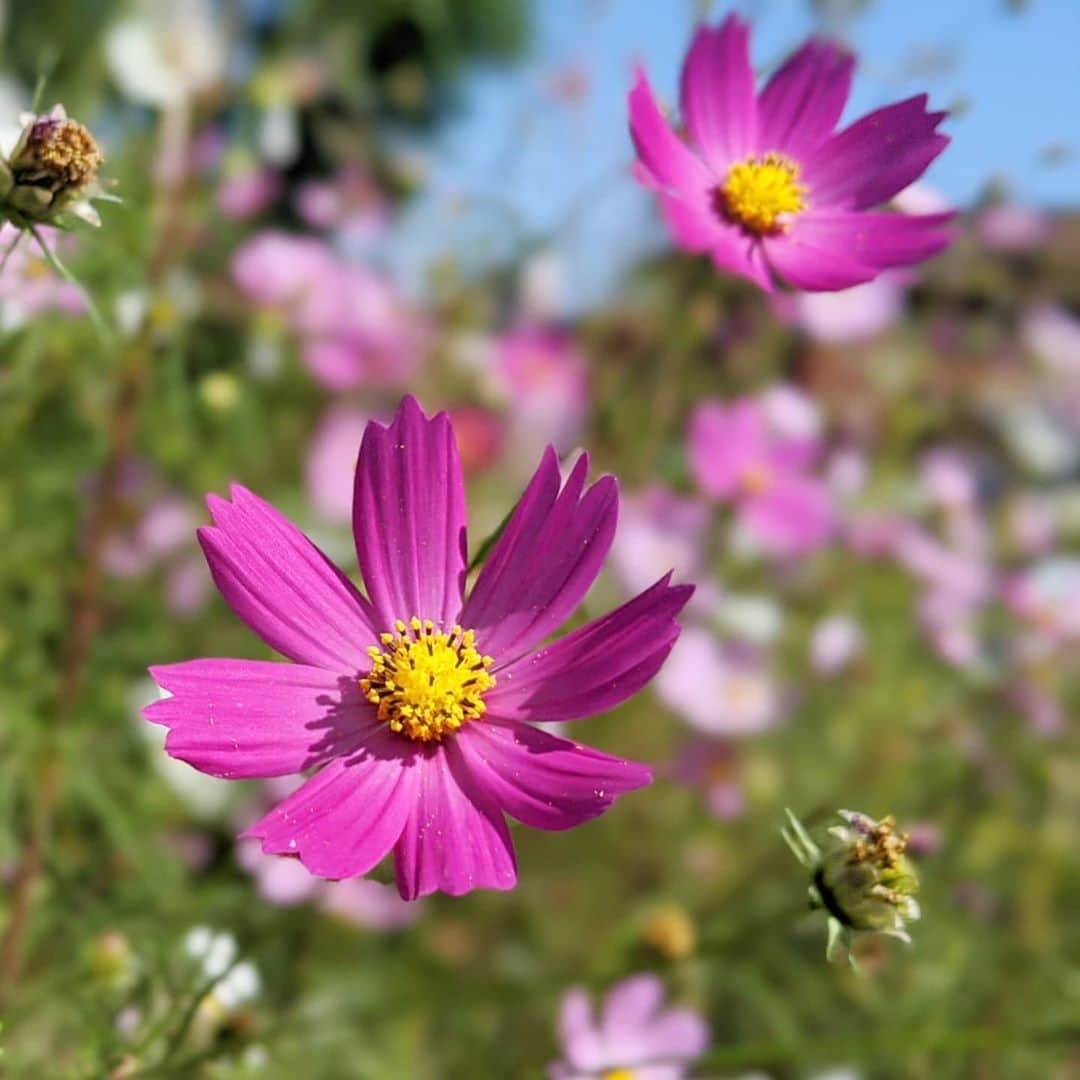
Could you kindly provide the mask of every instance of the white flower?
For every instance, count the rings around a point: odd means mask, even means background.
[[[105,55],[112,77],[126,96],[137,103],[160,107],[174,106],[210,88],[223,79],[226,70],[227,52],[224,31],[215,18],[211,5],[207,0],[186,0],[182,3],[172,3],[165,0],[142,0],[135,14],[116,23],[105,35]]]

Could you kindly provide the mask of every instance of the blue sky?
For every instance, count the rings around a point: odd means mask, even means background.
[[[674,105],[680,62],[702,6],[689,0],[535,0],[532,46],[524,63],[472,73],[464,89],[464,108],[427,151],[432,183],[430,199],[416,209],[405,232],[409,257],[465,245],[480,263],[557,229],[553,243],[574,266],[574,292],[585,301],[606,290],[618,266],[655,244],[658,237],[648,201],[628,177],[631,149],[626,129],[625,97],[635,62],[643,62],[661,99]],[[1003,0],[874,0],[862,14],[843,23],[843,33],[859,56],[854,90],[845,119],[925,89],[935,107],[963,106],[944,126],[954,141],[925,178],[955,206],[970,205],[992,178],[1005,182],[1020,202],[1036,205],[1080,206],[1080,0],[1032,0],[1024,14],[1009,14]],[[711,5],[713,20],[734,8],[752,18],[755,67],[769,70],[816,27],[806,0],[749,0]],[[576,106],[556,100],[550,88],[556,72],[580,68],[589,83],[587,97]],[[1052,167],[1041,158],[1051,145],[1069,149],[1067,160]]]

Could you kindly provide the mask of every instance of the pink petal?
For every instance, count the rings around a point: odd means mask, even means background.
[[[310,339],[303,344],[301,354],[304,362],[318,383],[330,390],[341,391],[355,388],[365,381],[367,371],[360,347],[354,342],[344,339]]]
[[[215,525],[198,529],[198,536],[217,587],[234,612],[272,648],[292,660],[342,673],[366,670],[370,663],[365,650],[377,640],[369,604],[346,578],[310,540],[272,506],[237,484],[231,488],[232,503],[212,495],[207,499]]]
[[[205,659],[150,668],[150,673],[159,686],[174,695],[149,705],[142,711],[146,719],[170,728],[165,747],[169,754],[208,774],[233,779],[293,775],[339,753],[371,723],[371,708],[361,699],[357,684],[319,668],[263,661]]]
[[[483,567],[462,612],[461,625],[475,629],[483,651],[505,661],[520,655],[559,628],[578,606],[598,574],[612,542],[617,520],[618,494],[614,477],[604,476],[585,492],[588,458],[582,454],[561,491],[558,460],[550,447]]]
[[[580,987],[573,987],[564,994],[560,1010],[558,1024],[559,1037],[565,1056],[574,1068],[584,1070],[600,1070],[606,1065],[603,1042],[594,1021],[592,1004],[586,991]]]
[[[934,132],[947,113],[926,111],[927,95],[923,94],[874,111],[824,142],[804,164],[804,178],[809,186],[811,203],[816,208],[861,209],[881,204],[916,180],[949,143],[949,138]]]
[[[636,1033],[645,1027],[660,1007],[664,994],[663,982],[655,975],[637,975],[625,979],[614,986],[606,998],[601,1021],[601,1028],[607,1040],[621,1040],[628,1034]]]
[[[798,287],[812,289],[836,289],[868,280],[887,268],[910,265],[925,259],[947,247],[951,237],[945,226],[954,216],[950,213],[917,216],[883,212],[810,211],[800,215],[787,236],[768,238],[765,243],[768,256],[780,274]]]
[[[547,830],[566,830],[600,815],[612,805],[616,796],[651,783],[651,773],[647,768],[549,734],[525,724],[478,721],[463,729],[457,741],[472,773],[502,810],[530,827]]]
[[[812,550],[825,542],[834,528],[835,517],[829,492],[825,485],[811,478],[790,474],[776,478],[767,493],[747,500],[743,506],[742,517],[747,527],[766,550],[781,555],[799,554]]]
[[[648,1038],[654,1060],[664,1060],[691,1061],[705,1052],[710,1042],[709,1026],[697,1013],[689,1009],[676,1008],[665,1011],[648,1026]]]
[[[829,42],[811,39],[785,62],[767,83],[758,102],[760,131],[758,143],[763,151],[784,153],[800,163],[804,153],[817,145],[830,135],[839,119],[849,94],[854,66],[853,56]]]
[[[759,244],[740,229],[727,223],[712,208],[711,195],[707,201],[689,201],[673,195],[660,194],[660,201],[663,214],[680,247],[687,251],[708,253],[718,269],[746,278],[767,292],[772,292],[772,280]]]
[[[639,691],[660,669],[680,631],[675,617],[693,594],[693,586],[669,587],[670,573],[650,588],[608,615],[593,621],[536,652],[529,654],[503,669],[495,669],[496,685],[485,697],[490,716],[537,721],[557,721],[575,719],[611,709]]]
[[[490,793],[471,775],[455,739],[429,748],[416,759],[415,792],[405,827],[395,847],[395,870],[399,893],[408,900],[439,891],[459,896],[476,888],[511,889],[516,883],[516,866],[511,839],[503,816]]]
[[[741,401],[727,407],[716,401],[704,401],[696,407],[691,418],[688,439],[690,467],[696,483],[702,491],[718,499],[731,499],[738,493],[748,470],[763,463],[766,450],[766,432],[762,411],[754,402]]]
[[[466,511],[462,473],[451,424],[445,412],[428,419],[414,398],[406,396],[389,428],[373,421],[366,429],[357,466],[353,513],[353,525],[360,568],[369,593],[385,627],[414,616],[451,626],[457,619],[466,569]]]
[[[749,60],[749,26],[732,13],[717,30],[702,26],[696,33],[683,68],[681,83],[681,109],[691,140],[700,150],[716,175],[723,176],[731,164],[754,153],[757,148],[758,120],[753,71]]]
[[[243,835],[261,839],[264,853],[298,856],[308,870],[320,878],[341,879],[364,874],[382,860],[396,844],[416,803],[420,764],[410,744],[386,731],[371,736],[360,753],[337,757]]]
[[[644,71],[639,69],[629,96],[630,131],[639,159],[638,179],[649,186],[674,193],[691,204],[708,204],[710,190],[716,179],[694,152],[674,134],[658,106]]]
[[[810,292],[843,290],[871,280],[879,274],[879,269],[857,260],[844,250],[824,241],[820,237],[812,238],[801,231],[796,235],[788,234],[767,238],[763,245],[768,260],[779,277],[795,288]]]

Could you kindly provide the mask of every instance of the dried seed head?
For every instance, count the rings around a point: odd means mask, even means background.
[[[103,161],[103,155],[94,137],[84,125],[67,117],[63,106],[57,105],[48,114],[25,117],[23,130],[9,158],[0,169],[0,195],[6,204],[7,214],[17,224],[50,220],[67,210],[97,224],[96,214],[89,204],[89,199],[98,194],[97,173]]]

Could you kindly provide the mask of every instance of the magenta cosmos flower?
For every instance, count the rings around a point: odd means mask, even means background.
[[[676,617],[693,586],[669,586],[670,574],[617,610],[541,647],[577,607],[599,571],[615,532],[618,496],[612,476],[585,487],[588,460],[583,454],[562,484],[557,456],[549,449],[466,597],[466,516],[462,475],[451,424],[445,413],[428,420],[409,396],[388,428],[372,421],[364,433],[355,476],[353,526],[366,597],[287,519],[245,488],[233,487],[232,502],[209,496],[214,525],[198,532],[215,581],[229,605],[267,644],[294,663],[204,658],[150,669],[155,681],[172,695],[146,709],[147,719],[168,726],[167,752],[209,774],[229,778],[275,777],[318,769],[298,790],[245,832],[268,853],[295,856],[315,875],[338,880],[364,874],[393,850],[398,888],[407,900],[440,890],[457,896],[479,886],[508,890],[516,883],[515,859],[504,813],[538,829],[559,830],[577,825],[605,811],[618,795],[651,782],[649,769],[545,733],[531,722],[572,720],[612,708],[640,689],[658,670],[679,633]]]
[[[821,449],[816,433],[799,434],[782,432],[771,422],[765,403],[745,398],[728,406],[717,401],[703,401],[692,415],[688,438],[691,471],[699,488],[706,494],[737,507],[740,525],[765,550],[777,556],[794,556],[812,551],[828,540],[835,526],[835,512],[827,485],[811,472]]]
[[[558,1026],[564,1060],[549,1067],[550,1080],[603,1080],[607,1078],[632,1078],[636,1080],[679,1080],[687,1075],[689,1066],[707,1050],[710,1037],[708,1026],[698,1013],[688,1008],[663,1008],[664,987],[655,975],[634,975],[616,984],[608,994],[598,1023],[587,994],[581,987],[569,990],[563,999]]]
[[[919,177],[950,140],[935,131],[945,112],[927,112],[925,94],[879,109],[841,131],[834,132],[849,94],[854,59],[832,44],[813,38],[794,54],[757,95],[749,57],[749,27],[733,14],[717,29],[701,27],[696,34],[682,71],[681,108],[687,141],[676,136],[659,110],[644,72],[639,72],[629,99],[631,133],[638,153],[637,178],[658,193],[665,217],[681,248],[709,254],[720,268],[745,277],[771,292],[773,274],[801,290],[837,290],[871,280],[886,268],[919,262],[948,245],[947,213],[915,215],[871,211]]]

